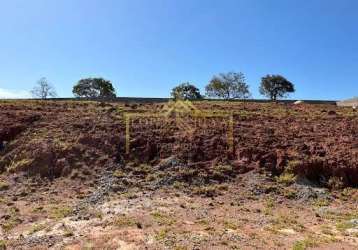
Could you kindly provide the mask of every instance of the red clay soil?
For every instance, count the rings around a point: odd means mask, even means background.
[[[50,102],[28,101],[20,102],[11,101],[0,103],[0,173],[11,175],[20,173],[29,176],[39,176],[53,178],[64,176],[87,179],[92,177],[105,168],[124,161],[135,164],[146,163],[156,165],[164,159],[175,156],[181,164],[199,170],[209,171],[219,165],[232,165],[233,175],[259,168],[269,171],[275,175],[280,175],[286,169],[325,185],[358,186],[358,116],[349,109],[327,105],[302,105],[212,102],[195,103],[196,107],[203,111],[233,113],[233,151],[229,150],[228,140],[229,128],[229,118],[218,117],[214,118],[193,118],[187,113],[179,124],[174,114],[168,118],[132,118],[130,125],[130,154],[126,154],[126,125],[124,117],[127,113],[144,114],[161,114],[164,104],[133,104],[117,103],[107,104],[92,102]]]

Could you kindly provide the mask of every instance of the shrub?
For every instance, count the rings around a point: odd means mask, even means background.
[[[287,186],[293,184],[295,182],[296,178],[296,176],[294,174],[286,172],[285,172],[279,176],[278,176],[274,179],[279,183],[287,185]]]

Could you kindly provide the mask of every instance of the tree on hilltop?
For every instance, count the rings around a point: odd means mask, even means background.
[[[198,88],[188,82],[187,82],[179,85],[172,89],[171,95],[173,99],[178,100],[195,100],[202,99],[202,97]]]
[[[227,73],[222,73],[218,76],[214,76],[206,87],[206,96],[211,97],[218,98],[227,100],[234,99],[246,99],[251,96],[248,85],[245,78],[244,74],[240,72],[239,73],[233,72]]]
[[[116,97],[116,93],[111,81],[103,79],[104,78],[85,78],[87,79],[82,79],[75,84],[72,91],[74,95],[74,96],[78,97],[95,98],[112,98]]]
[[[34,98],[46,99],[50,97],[55,97],[57,96],[56,92],[54,88],[45,77],[43,77],[37,81],[36,85],[31,91],[31,93]]]
[[[266,76],[262,78],[261,83],[259,90],[260,94],[264,95],[272,100],[276,100],[279,98],[283,98],[285,97],[289,94],[287,93],[291,93],[295,92],[294,84],[287,80],[287,79],[280,75],[266,75]]]

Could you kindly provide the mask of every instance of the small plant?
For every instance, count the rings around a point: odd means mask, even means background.
[[[339,232],[344,232],[348,229],[355,228],[355,224],[349,221],[343,221],[345,222],[341,222],[336,225],[337,230],[341,231]]]
[[[46,229],[46,225],[44,224],[35,224],[31,229],[29,233],[31,235],[35,233],[43,230]]]
[[[100,210],[95,209],[91,209],[87,212],[91,215],[89,216],[102,220],[104,215],[103,216],[103,212]]]
[[[114,177],[121,178],[125,176],[125,173],[121,170],[116,170],[113,174]]]
[[[314,201],[314,206],[318,207],[322,207],[329,206],[329,202],[330,203],[327,199],[318,199]]]
[[[51,212],[51,217],[55,219],[62,219],[67,217],[74,211],[69,207],[65,207],[66,206],[62,207],[54,207]]]
[[[334,176],[329,179],[327,184],[329,188],[334,189],[342,189],[344,186],[344,182],[342,177]]]
[[[165,239],[167,236],[169,232],[169,229],[165,228],[163,229],[162,229],[156,234],[155,238],[157,241],[161,241]]]
[[[292,190],[287,190],[284,192],[284,196],[289,199],[295,199],[297,195],[296,191]]]
[[[238,228],[238,226],[234,223],[230,221],[224,221],[224,225],[226,229],[237,230]]]
[[[301,161],[297,160],[292,160],[290,161],[289,161],[285,170],[285,172],[294,173],[297,169],[302,163]]]
[[[201,195],[207,197],[213,197],[217,195],[218,195],[218,190],[216,186],[214,185],[212,186],[197,187],[194,189],[194,193],[198,195]]]
[[[342,196],[345,197],[351,197],[353,192],[353,189],[351,188],[344,188],[341,193]]]
[[[334,236],[334,233],[328,225],[322,225],[321,228],[321,232],[326,235]]]
[[[305,239],[300,241],[296,241],[293,246],[292,249],[293,250],[304,250],[308,248],[311,248],[319,246],[319,240],[311,237],[309,237]]]
[[[88,243],[82,247],[82,250],[95,250],[96,249],[93,245],[92,243]]]
[[[170,216],[166,214],[164,214],[158,211],[151,213],[151,215],[156,222],[160,225],[168,225],[168,226],[172,225],[177,221]]]
[[[125,215],[121,215],[121,216],[116,217],[113,222],[113,225],[117,227],[131,227],[136,225],[136,221],[132,218]]]
[[[32,164],[33,160],[27,159],[21,159],[23,160],[16,161],[12,161],[7,169],[8,172],[13,173],[25,170],[27,168]]]
[[[10,208],[10,209],[8,217],[5,222],[1,224],[2,229],[7,232],[10,231],[18,225],[22,223],[22,221],[19,217],[19,210],[15,207]]]
[[[274,213],[272,212],[274,207],[275,207],[275,203],[274,199],[270,197],[270,198],[267,199],[265,205],[264,211],[265,215],[271,215]]]
[[[277,182],[288,186],[294,183],[296,179],[296,176],[294,174],[286,172],[285,172],[279,176],[278,175],[275,179]]]
[[[74,236],[74,232],[73,231],[70,227],[66,226],[64,228],[64,232],[63,236],[66,237],[70,237]]]
[[[184,187],[184,184],[182,182],[176,181],[173,183],[173,188],[178,189],[180,189]]]
[[[276,218],[272,221],[273,225],[272,230],[274,231],[278,231],[282,229],[290,227],[291,228],[296,231],[301,232],[305,229],[304,225],[301,224],[294,215],[288,214],[281,214],[281,213],[276,216]]]
[[[32,212],[35,213],[39,212],[44,211],[44,208],[41,206],[37,207],[36,207],[32,209]]]

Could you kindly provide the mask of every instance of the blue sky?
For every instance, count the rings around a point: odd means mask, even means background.
[[[17,97],[27,96],[29,91],[38,79],[44,76],[55,86],[59,97],[72,97],[72,85],[81,78],[100,76],[110,80],[114,83],[119,96],[165,97],[169,95],[171,88],[182,82],[189,81],[196,84],[202,91],[213,75],[221,72],[240,71],[245,74],[253,96],[259,99],[258,87],[261,77],[267,74],[281,74],[294,83],[297,90],[291,99],[345,99],[358,94],[358,1],[351,0],[179,0],[5,0],[0,0],[0,96]]]

